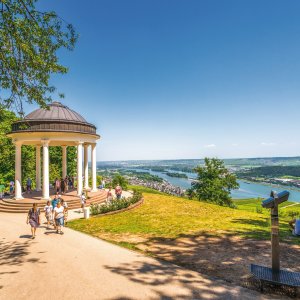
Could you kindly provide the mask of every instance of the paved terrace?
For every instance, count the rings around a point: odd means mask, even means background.
[[[37,236],[35,240],[30,240],[30,229],[26,222],[26,214],[16,214],[0,213],[0,226],[1,230],[0,241],[0,299],[130,299],[252,299],[273,299],[253,291],[231,285],[221,281],[211,279],[200,274],[162,261],[157,260],[66,228],[63,236],[55,234],[53,230],[47,231],[44,224],[37,230]],[[75,217],[81,216],[75,211],[70,212],[70,216]]]

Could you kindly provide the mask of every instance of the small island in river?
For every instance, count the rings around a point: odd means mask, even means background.
[[[166,175],[170,177],[172,177],[183,178],[188,179],[188,176],[184,173],[179,173],[173,172],[175,173],[171,172],[166,172]]]

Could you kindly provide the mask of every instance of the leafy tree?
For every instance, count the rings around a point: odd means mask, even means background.
[[[0,97],[0,106],[8,108],[16,108],[18,112],[22,112],[22,101],[24,100],[30,103],[37,102],[41,107],[46,107],[46,104],[52,101],[51,95],[55,90],[54,86],[49,85],[49,79],[52,74],[62,74],[67,73],[68,69],[59,63],[57,53],[62,47],[72,51],[77,40],[77,36],[72,25],[68,24],[53,11],[37,11],[36,6],[38,0],[0,0],[0,86],[2,90]]]
[[[22,149],[22,154],[21,158],[22,166],[22,186],[26,188],[26,184],[27,178],[31,178],[32,180],[32,188],[36,188],[35,182],[36,174],[35,161],[36,163],[35,156],[35,147],[30,145],[29,145],[24,146],[23,144]],[[14,157],[12,161],[13,163],[13,174],[14,172],[14,165],[15,159]],[[15,153],[15,148],[14,151]]]
[[[17,118],[14,113],[0,108],[0,184],[7,184],[9,181],[14,180],[15,152],[15,148],[13,144],[11,139],[5,135],[11,131],[11,123],[17,120]]]
[[[62,148],[59,146],[50,146],[49,149],[49,179],[50,183],[54,182],[56,178],[60,179],[62,176]],[[76,147],[69,147],[68,145],[67,152],[67,175],[72,176],[76,175],[77,171],[77,162],[76,158],[77,156]]]
[[[186,194],[189,199],[193,199],[195,196],[195,192],[192,186],[191,188],[190,188],[186,190]]]
[[[121,186],[123,190],[127,190],[128,183],[125,177],[119,174],[115,174],[112,180],[112,184],[111,184],[114,189],[117,185],[120,185]]]
[[[196,197],[200,200],[212,202],[220,205],[233,206],[232,199],[231,201],[230,191],[239,187],[236,176],[228,171],[228,169],[224,165],[224,161],[214,158],[213,159],[205,158],[204,163],[205,161],[205,166],[198,166],[195,170],[198,174],[196,182],[192,185],[192,189],[195,191]]]

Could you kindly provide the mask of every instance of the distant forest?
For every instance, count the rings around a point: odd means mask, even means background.
[[[244,171],[236,172],[236,174],[239,178],[252,177],[280,177],[287,176],[300,177],[300,166],[265,166],[263,167],[259,167]]]

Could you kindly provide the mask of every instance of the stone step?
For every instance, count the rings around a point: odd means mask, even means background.
[[[16,200],[12,200],[4,199],[5,200],[0,200],[0,212],[13,213],[27,213],[30,208],[32,207],[32,203],[28,202],[27,203],[21,202],[16,202]],[[94,204],[99,203],[106,201],[106,193],[104,193],[93,197],[89,199],[87,199],[87,206],[89,206],[94,203]],[[68,201],[67,201],[69,210],[70,209],[77,209],[81,207],[80,199],[72,199]],[[45,202],[41,203],[37,202],[39,208],[43,208],[46,204]]]
[[[9,201],[3,200],[4,201],[0,201],[0,203],[1,203],[7,206],[16,207],[32,207],[33,202],[23,203],[25,202],[18,202],[14,200],[13,201]],[[100,199],[104,199],[107,197],[104,195],[99,195],[101,196],[96,196],[89,199],[87,199],[87,203],[96,201],[96,200]],[[66,201],[68,204],[69,205],[81,203],[79,197],[78,199],[66,200]],[[38,206],[38,207],[42,207],[46,205],[46,202],[36,202]]]

